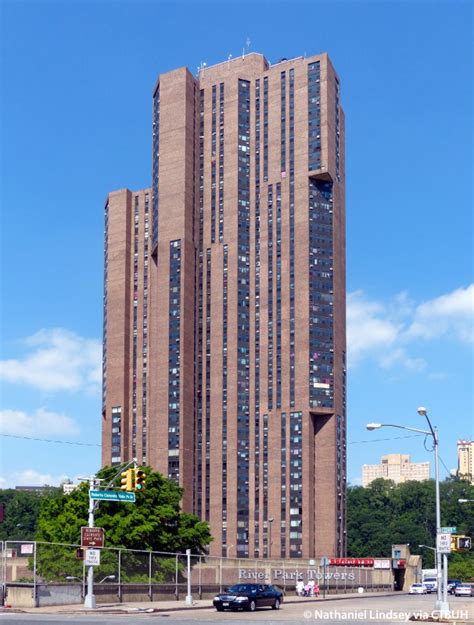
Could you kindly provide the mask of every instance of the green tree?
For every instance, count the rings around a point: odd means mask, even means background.
[[[423,555],[423,568],[431,568],[434,564],[432,551],[420,548],[421,544],[434,546],[436,533],[435,498],[435,484],[432,479],[421,482],[412,481],[396,485],[390,480],[377,479],[366,488],[358,486],[348,487],[348,554],[353,557],[374,556],[391,556],[391,544],[402,543],[409,543],[411,552]],[[441,518],[442,525],[456,526],[460,534],[474,536],[474,506],[457,502],[459,498],[474,499],[474,487],[467,482],[456,478],[449,478],[440,484]],[[464,563],[470,562],[468,554],[456,554],[449,557],[461,567],[470,566]]]
[[[44,493],[39,493],[10,489],[0,490],[0,504],[4,509],[4,521],[0,525],[0,540],[33,540],[36,534],[38,517],[42,501],[47,497],[59,490],[52,488]]]
[[[147,468],[146,490],[136,492],[136,503],[101,502],[95,514],[95,526],[105,528],[106,546],[129,549],[169,552],[184,552],[188,548],[195,554],[204,553],[207,545],[212,541],[208,523],[200,520],[196,515],[181,512],[180,507],[183,491],[176,483]],[[41,508],[38,525],[37,540],[52,543],[78,544],[80,537],[80,528],[87,525],[88,499],[88,485],[84,483],[70,494],[45,499]],[[64,558],[59,555],[64,552],[64,548],[43,547],[39,562],[40,574],[52,579],[77,574],[71,570],[80,568],[79,563],[73,563],[69,552]],[[105,468],[98,472],[98,477],[103,479],[105,484],[116,474],[116,468]],[[103,551],[104,565],[108,564],[113,570],[115,554]],[[170,567],[169,563],[164,565],[165,571]],[[128,568],[133,569],[136,563]]]

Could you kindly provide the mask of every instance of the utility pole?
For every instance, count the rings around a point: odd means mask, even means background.
[[[99,507],[99,501],[93,500],[91,493],[97,488],[99,488],[101,480],[95,476],[91,476],[87,478],[77,478],[81,480],[87,480],[89,483],[89,496],[88,519],[88,527],[91,528],[95,527],[94,511]],[[96,609],[96,599],[94,593],[94,565],[88,565],[87,584],[87,593],[84,600],[84,607],[90,609]],[[112,487],[115,480],[120,474],[123,471],[127,469],[131,466],[137,467],[137,460],[135,457],[123,467],[114,475],[105,488],[106,492]]]
[[[94,566],[88,565],[87,588],[87,593],[84,600],[84,607],[91,609],[96,609],[96,599],[94,593]],[[95,504],[90,495],[91,491],[95,489],[97,483],[95,476],[89,478],[89,497],[88,520],[88,527],[93,528],[94,526],[94,518]]]

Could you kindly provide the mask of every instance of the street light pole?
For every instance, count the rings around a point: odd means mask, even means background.
[[[420,406],[417,411],[420,416],[425,416],[434,442],[435,476],[436,506],[436,557],[437,579],[437,597],[436,608],[443,612],[449,611],[449,605],[447,599],[447,571],[448,565],[446,553],[442,555],[439,551],[438,537],[441,532],[441,517],[440,498],[439,475],[439,440],[437,428],[432,426],[426,408]]]
[[[447,556],[444,554],[444,572],[441,561],[441,555],[439,551],[438,538],[440,533],[441,525],[440,497],[439,480],[439,441],[437,428],[433,428],[428,416],[426,408],[420,406],[417,411],[419,415],[426,417],[430,429],[428,431],[395,424],[388,424],[370,423],[366,425],[367,429],[371,431],[383,427],[393,427],[423,434],[429,435],[433,438],[435,461],[435,494],[436,516],[436,546],[435,550],[436,556],[437,582],[437,599],[435,605],[436,609],[443,613],[449,612],[449,604],[447,600]]]

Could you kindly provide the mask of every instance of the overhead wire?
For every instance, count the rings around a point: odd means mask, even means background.
[[[85,442],[50,439],[20,435],[0,433],[0,436],[4,437],[11,438],[58,444],[86,446],[97,447],[101,447],[101,444],[97,443],[89,443]],[[407,439],[421,436],[419,433],[414,435],[402,436],[385,438],[367,439],[366,440],[350,441],[346,444],[363,444],[402,439]],[[166,448],[155,448],[156,449],[168,449]]]

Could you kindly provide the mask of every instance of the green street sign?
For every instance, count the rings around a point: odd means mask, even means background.
[[[106,491],[90,490],[90,497],[92,500],[107,501],[132,502],[136,501],[135,493],[129,492]]]
[[[457,529],[456,527],[441,527],[440,529],[440,533],[446,533],[451,534],[456,533]]]

